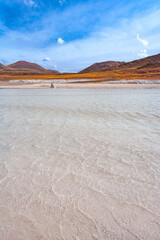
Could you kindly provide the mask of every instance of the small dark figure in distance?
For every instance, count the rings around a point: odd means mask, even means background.
[[[51,82],[51,87],[50,85],[51,88],[55,88],[54,84]]]

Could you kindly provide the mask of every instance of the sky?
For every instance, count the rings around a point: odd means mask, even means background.
[[[129,61],[160,53],[160,0],[78,0],[0,0],[0,63],[7,65],[17,61],[22,60],[37,63],[46,68],[53,69],[63,72],[77,72],[94,63],[112,60],[121,61]]]

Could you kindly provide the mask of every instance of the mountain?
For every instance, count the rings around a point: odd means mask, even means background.
[[[94,64],[76,74],[69,73],[65,74],[60,74],[59,72],[46,69],[37,64],[24,61],[19,61],[15,63],[5,66],[2,64],[0,64],[0,79],[13,79],[13,75],[17,79],[30,77],[31,78],[37,78],[41,75],[44,75],[40,77],[47,79],[47,78],[70,79],[79,79],[83,78],[90,79],[94,79],[98,81],[114,80],[125,79],[141,79],[160,80],[160,54],[155,55],[128,62],[110,61],[103,62]],[[58,76],[51,76],[58,74]]]
[[[106,71],[114,67],[120,66],[120,65],[124,63],[125,62],[113,61],[105,61],[107,62],[96,63],[86,68],[79,72],[80,73],[86,73],[99,72]]]
[[[0,63],[0,70],[5,70],[6,69],[6,65],[5,67],[4,65]]]
[[[126,69],[130,70],[147,69],[160,68],[160,54],[155,54],[157,55],[154,55],[140,59],[129,62],[124,63],[117,67],[119,68],[116,69]]]
[[[144,71],[144,73],[150,71],[159,71],[160,69],[160,54],[156,54],[158,55],[155,55],[140,59],[129,62],[123,62],[109,61],[100,63],[96,63],[81,71],[78,73],[90,73],[97,72],[114,71],[125,71],[134,72],[132,71],[138,72],[142,72],[143,69]]]
[[[49,70],[44,68],[37,64],[28,62],[26,61],[20,61],[16,62],[7,66],[8,67],[13,71],[23,72],[26,73],[24,72],[29,73],[53,73],[51,74],[55,73],[58,73],[58,71],[53,70]]]

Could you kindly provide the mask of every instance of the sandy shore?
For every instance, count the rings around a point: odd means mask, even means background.
[[[53,85],[57,88],[70,88],[87,89],[92,88],[90,89],[103,88],[108,88],[106,89],[115,88],[137,88],[160,88],[160,84],[123,84],[119,83],[115,84],[101,83],[57,83]],[[50,83],[13,83],[5,82],[7,83],[1,82],[0,85],[0,89],[43,89],[50,88]]]

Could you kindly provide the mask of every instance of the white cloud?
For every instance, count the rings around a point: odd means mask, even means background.
[[[59,44],[54,43],[39,49],[39,45],[48,41],[48,37],[58,33],[54,29],[53,13],[49,19],[47,18],[43,24],[44,26],[41,30],[33,32],[24,32],[26,33],[11,30],[6,32],[6,34],[0,37],[1,54],[1,58],[6,59],[7,54],[7,61],[11,63],[20,59],[25,59],[30,62],[30,57],[31,55],[36,63],[41,59],[41,63],[43,63],[46,68],[53,68],[54,64],[57,65],[57,69],[62,72],[76,72],[96,62],[111,60],[128,61],[134,60],[138,57],[145,57],[149,54],[150,55],[160,52],[160,46],[159,42],[160,36],[160,31],[157,30],[160,28],[160,10],[157,11],[150,11],[149,15],[148,12],[144,15],[137,18],[128,19],[124,21],[119,21],[119,25],[116,27],[102,27],[84,38],[66,42],[62,44],[64,40],[61,39]],[[143,36],[152,44],[147,45],[147,53],[145,45],[138,41],[136,37],[137,33]],[[54,61],[43,62],[44,56],[54,56]]]
[[[143,39],[140,38],[139,34],[137,34],[137,40],[141,42],[145,47],[147,47],[149,43],[147,40]]]
[[[147,50],[145,49],[141,50],[140,51],[138,54],[139,57],[143,58],[148,56]]]
[[[60,44],[64,44],[64,40],[62,38],[58,38],[57,43]]]
[[[32,6],[36,6],[36,3],[32,0],[24,0],[25,5],[32,7]]]
[[[51,61],[51,58],[47,57],[42,60],[48,62]]]
[[[62,6],[65,2],[65,0],[59,0],[59,4]]]

